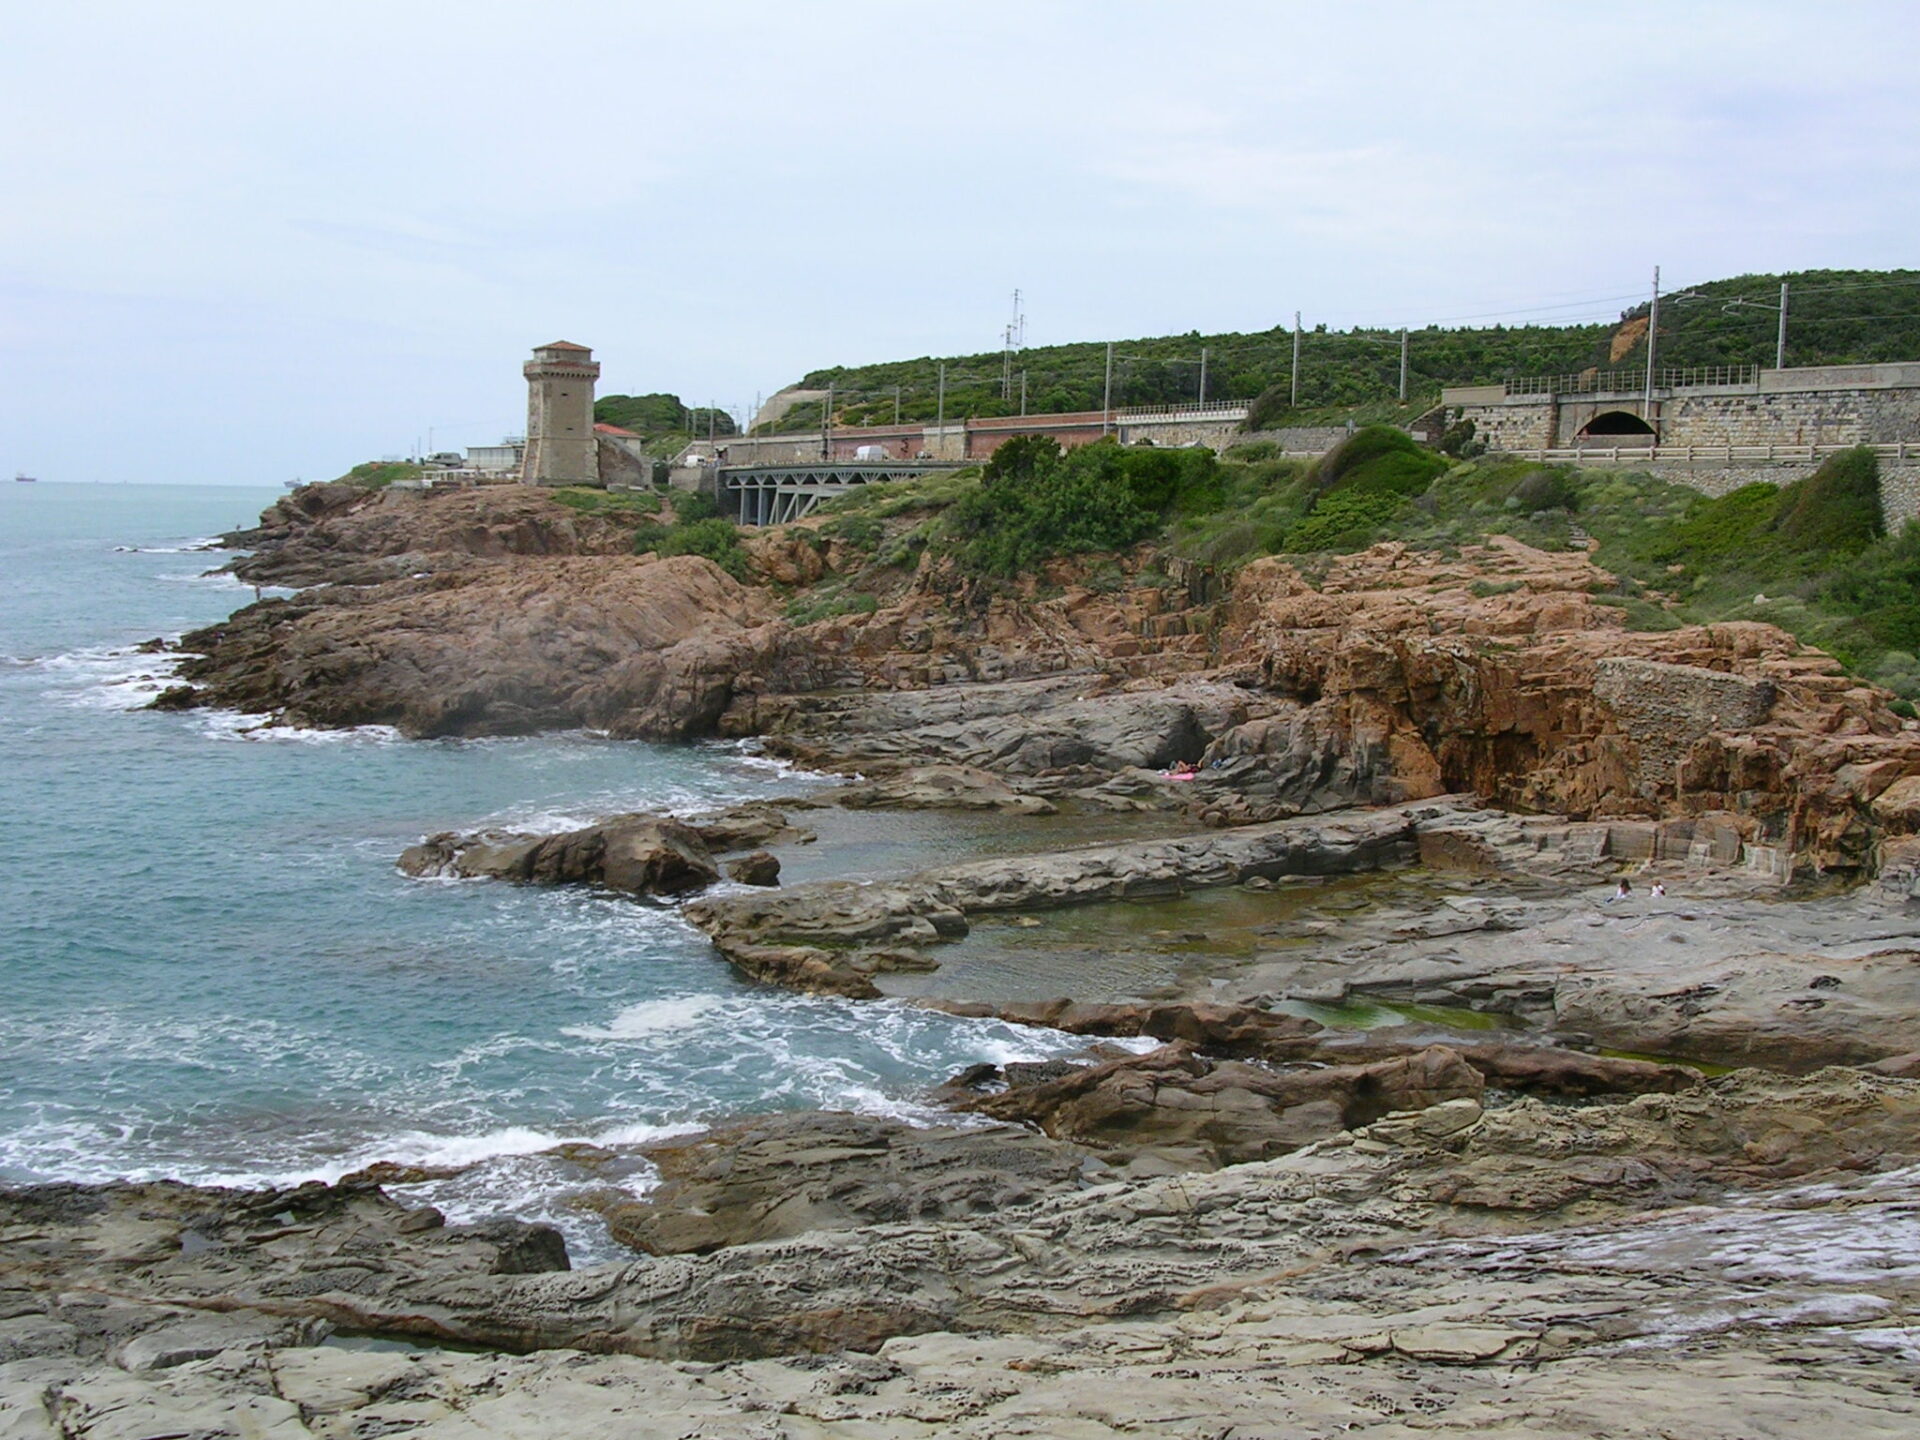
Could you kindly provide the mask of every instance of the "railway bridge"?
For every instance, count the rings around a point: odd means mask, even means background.
[[[716,471],[715,484],[722,513],[730,513],[742,524],[759,526],[788,523],[808,516],[823,501],[860,487],[962,468],[969,461],[947,460],[825,461],[720,466]]]

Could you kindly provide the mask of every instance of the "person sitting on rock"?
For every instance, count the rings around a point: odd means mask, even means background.
[[[1664,898],[1666,894],[1666,889],[1664,882],[1656,880],[1651,886],[1650,893],[1653,898]]]
[[[1630,882],[1625,876],[1619,880],[1615,893],[1607,900],[1609,904],[1630,898],[1632,888]]]

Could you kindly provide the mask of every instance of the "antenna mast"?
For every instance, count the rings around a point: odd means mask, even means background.
[[[1002,400],[1011,400],[1013,391],[1013,359],[1016,352],[1024,349],[1025,317],[1022,311],[1022,293],[1017,287],[1012,294],[1012,313],[1010,321],[1003,329],[1003,371]]]

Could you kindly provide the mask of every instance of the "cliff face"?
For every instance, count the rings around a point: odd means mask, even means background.
[[[1586,818],[1727,815],[1745,835],[1806,852],[1822,867],[1870,866],[1877,838],[1913,831],[1920,806],[1886,801],[1920,773],[1920,733],[1886,708],[1887,698],[1774,627],[1744,622],[1637,634],[1605,600],[1615,581],[1582,553],[1547,554],[1503,538],[1449,557],[1390,544],[1333,560],[1315,577],[1276,557],[1249,564],[1222,596],[1207,576],[1148,565],[1145,552],[1106,561],[1095,586],[1088,565],[1060,562],[1021,592],[989,591],[926,562],[884,608],[796,627],[780,618],[783,588],[858,569],[861,558],[802,530],[751,536],[749,554],[766,583],[743,585],[701,558],[633,556],[619,520],[577,515],[538,493],[509,488],[333,507],[295,496],[269,512],[258,555],[235,568],[247,579],[322,575],[336,582],[249,609],[184,641],[192,657],[167,704],[210,703],[320,725],[390,722],[415,735],[482,734],[587,725],[624,736],[677,739],[715,732],[773,735],[807,759],[957,763],[1034,775],[1064,765],[1131,765],[1146,755],[1223,761],[1232,783],[1212,788],[1207,819],[1236,824],[1313,809],[1474,791],[1503,806]],[[1129,733],[1120,744],[1101,739],[1107,713]]]
[[[198,652],[179,672],[198,692],[173,699],[278,715],[289,723],[317,726],[391,724],[414,736],[505,734],[587,726],[621,736],[678,739],[708,733],[731,697],[733,677],[763,652],[777,607],[766,592],[743,586],[706,560],[609,555],[555,558],[537,564],[495,560],[465,561],[408,579],[341,593],[327,589],[249,607],[224,623],[184,637],[183,647]]]
[[[1740,622],[1641,634],[1624,630],[1618,610],[1595,601],[1613,582],[1582,555],[1549,555],[1503,540],[1448,561],[1388,544],[1335,562],[1318,588],[1276,559],[1248,566],[1226,606],[1219,661],[1244,673],[1277,704],[1274,712],[1221,739],[1219,753],[1299,758],[1313,752],[1371,778],[1382,800],[1472,790],[1505,807],[1597,818],[1733,812],[1767,835],[1834,867],[1865,864],[1877,825],[1871,806],[1898,777],[1920,772],[1920,735],[1886,707],[1887,695],[1846,678],[1836,663],[1771,626]]]

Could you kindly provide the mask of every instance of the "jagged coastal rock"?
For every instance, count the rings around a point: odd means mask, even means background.
[[[735,680],[771,642],[777,605],[702,559],[600,555],[555,557],[536,565],[478,560],[353,590],[324,589],[255,605],[181,642],[196,654],[179,671],[193,693],[170,692],[169,704],[204,703],[278,715],[290,723],[318,726],[388,724],[412,736],[509,734],[588,726],[620,736],[678,739],[710,733],[732,698]]]
[[[675,895],[701,889],[721,878],[721,863],[716,856],[759,845],[774,837],[799,834],[778,807],[756,804],[686,821],[650,814],[621,814],[573,831],[545,835],[514,832],[439,833],[404,851],[396,863],[408,875],[499,879],[521,883],[591,885],[635,895]],[[763,887],[778,884],[779,862],[772,854],[758,848],[725,864],[729,878]]]

